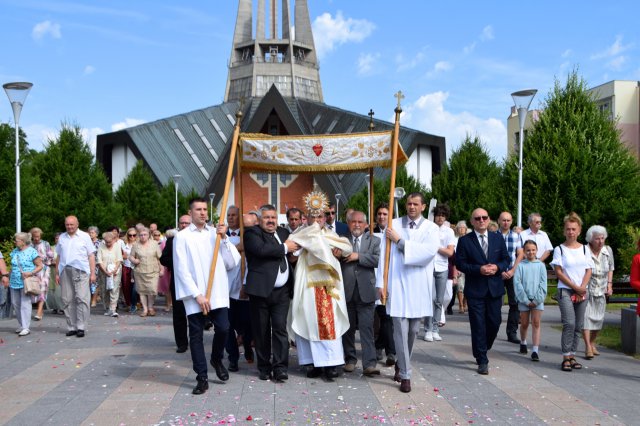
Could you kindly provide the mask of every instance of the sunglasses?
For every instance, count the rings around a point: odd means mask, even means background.
[[[329,212],[325,212],[325,216],[332,216],[336,214],[335,211],[327,211]]]
[[[128,234],[128,237],[135,237],[138,235],[136,234]]]
[[[191,222],[179,222],[180,225],[190,225]]]
[[[485,215],[486,216],[478,216],[474,217],[474,220],[479,222],[480,221],[486,221],[490,218],[489,217]]]

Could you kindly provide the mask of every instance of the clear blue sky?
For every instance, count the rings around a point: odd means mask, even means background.
[[[511,92],[529,87],[540,90],[531,107],[537,107],[547,96],[557,78],[564,83],[567,73],[576,67],[591,87],[615,79],[640,81],[640,67],[638,18],[640,2],[628,0],[609,2],[584,1],[492,2],[464,1],[431,2],[421,0],[385,1],[310,0],[310,9],[320,61],[325,103],[365,114],[372,108],[378,118],[391,120],[395,103],[394,93],[401,89],[405,94],[402,124],[446,137],[449,152],[461,143],[466,134],[479,135],[496,159],[501,160],[506,152],[506,119],[512,105]],[[2,44],[0,83],[25,80],[35,83],[22,112],[21,125],[27,132],[30,148],[41,149],[48,135],[55,134],[63,121],[75,123],[86,129],[87,140],[93,145],[97,134],[221,103],[224,93],[237,5],[236,0],[120,1],[0,0],[0,37]],[[5,95],[0,94],[0,122],[13,122],[12,110]]]

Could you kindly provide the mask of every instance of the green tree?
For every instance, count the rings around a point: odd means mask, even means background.
[[[101,229],[121,223],[121,212],[119,207],[114,201],[111,186],[100,165],[96,164],[88,144],[84,142],[79,125],[64,123],[56,139],[50,139],[42,153],[34,157],[33,170],[38,175],[42,202],[32,208],[36,218],[30,226],[40,226],[50,239],[52,232],[64,230],[64,218],[72,214],[78,217],[81,227],[85,228],[90,225],[96,225]]]
[[[419,192],[423,194],[428,205],[431,195],[431,191],[424,185],[408,174],[405,165],[397,168],[396,177],[396,182],[395,186],[404,188],[406,194]],[[390,183],[391,179],[389,175],[385,180],[374,179],[374,208],[383,202],[389,203],[390,187]],[[361,190],[350,198],[347,207],[362,211],[368,214],[368,188],[366,184]],[[400,200],[398,204],[398,214],[401,216],[406,214],[405,200]]]
[[[441,203],[447,203],[451,209],[451,221],[467,220],[474,209],[480,207],[486,209],[492,217],[497,217],[502,209],[501,193],[502,189],[500,180],[501,172],[501,167],[489,154],[486,148],[478,136],[473,137],[467,136],[460,146],[452,152],[448,163],[438,175],[434,176],[432,185],[434,197]]]
[[[0,212],[0,239],[11,239],[16,230],[15,191],[16,187],[15,150],[15,128],[4,123],[0,125],[0,156],[3,160],[0,164]],[[21,168],[20,173],[21,217],[22,231],[28,230],[34,226],[41,226],[42,222],[37,208],[42,202],[42,194],[37,173],[33,166],[33,160],[40,154],[35,151],[29,150],[25,135],[21,130],[19,135]]]
[[[640,167],[638,162],[623,145],[615,121],[610,119],[607,113],[600,111],[587,90],[587,85],[575,70],[570,73],[564,86],[557,81],[544,102],[543,109],[532,130],[528,134],[524,145],[523,216],[534,210],[540,212],[544,219],[544,226],[554,244],[562,242],[563,217],[573,210],[582,217],[585,225],[583,231],[593,224],[600,224],[607,228],[609,236],[608,242],[614,249],[623,245],[627,235],[626,226],[637,226],[640,219]],[[516,158],[510,158],[505,167],[505,176],[510,182],[510,187],[514,188],[517,181]]]
[[[159,187],[150,171],[145,167],[142,161],[138,161],[133,168],[122,182],[115,194],[116,201],[122,205],[124,213],[124,220],[127,226],[132,226],[139,222],[145,223],[147,225],[153,222],[158,222],[158,213],[161,198],[159,192]]]

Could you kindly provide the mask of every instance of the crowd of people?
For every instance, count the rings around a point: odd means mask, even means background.
[[[406,196],[406,216],[391,219],[387,204],[377,206],[371,227],[364,212],[347,209],[345,224],[337,220],[335,207],[325,194],[315,189],[305,197],[305,211],[293,207],[286,212],[287,224],[278,224],[277,207],[268,204],[244,214],[235,206],[228,207],[225,220],[215,226],[209,222],[208,201],[199,197],[190,201],[188,214],[179,217],[179,226],[162,234],[155,225],[138,224],[122,233],[114,226],[102,234],[93,226],[82,232],[75,216],[65,218],[65,232],[56,234],[53,246],[43,240],[40,228],[15,235],[15,248],[11,253],[10,272],[0,253],[2,284],[10,289],[11,302],[19,325],[15,332],[20,336],[29,335],[31,320],[43,321],[45,305],[52,314],[65,314],[68,336],[84,337],[92,308],[101,302],[106,316],[117,317],[124,311],[144,317],[156,316],[155,299],[160,292],[166,296],[166,310],[172,310],[176,353],[190,352],[196,378],[195,395],[207,392],[209,385],[203,333],[213,327],[213,341],[209,362],[219,380],[229,380],[229,372],[239,371],[240,347],[248,364],[256,363],[259,380],[288,381],[290,346],[295,346],[300,365],[305,366],[307,377],[334,380],[341,370],[349,375],[357,369],[356,330],[360,337],[362,375],[379,376],[378,362],[395,367],[394,379],[402,392],[411,392],[411,356],[419,333],[426,342],[443,341],[443,329],[457,299],[459,314],[468,315],[473,353],[479,374],[489,374],[489,352],[499,332],[504,295],[508,298],[506,338],[528,354],[528,330],[531,325],[531,361],[540,361],[540,323],[547,294],[547,257],[558,278],[556,298],[562,318],[561,371],[581,370],[576,356],[580,340],[584,340],[586,360],[599,355],[595,342],[598,331],[602,329],[607,295],[612,293],[614,258],[604,227],[596,225],[586,230],[586,245],[579,242],[583,223],[575,212],[564,217],[564,242],[554,248],[542,227],[541,215],[531,213],[526,231],[515,227],[510,212],[502,212],[494,223],[482,207],[472,211],[469,228],[465,219],[452,225],[448,205],[439,203],[432,211],[433,221],[426,218],[427,201],[420,192]],[[632,267],[631,284],[640,288],[640,254]]]

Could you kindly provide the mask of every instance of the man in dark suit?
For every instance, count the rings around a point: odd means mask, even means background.
[[[355,343],[356,326],[359,330],[362,349],[362,356],[363,374],[367,376],[380,375],[380,370],[376,368],[377,361],[376,356],[373,329],[375,302],[377,294],[375,269],[378,265],[380,250],[380,241],[378,237],[364,232],[367,226],[365,213],[355,210],[350,216],[349,225],[350,234],[344,235],[352,243],[353,251],[348,257],[342,259],[341,266],[350,327],[342,337],[345,362],[344,371],[349,373],[354,371],[357,361]]]
[[[173,271],[173,246],[174,236],[170,236],[167,240],[160,259],[160,263],[167,268],[171,274],[170,283],[170,290],[172,302],[172,307],[174,336],[177,347],[176,353],[183,353],[187,351],[188,347],[188,334],[187,317],[183,301],[181,300],[176,300],[175,281]],[[179,218],[179,230],[186,229],[191,223],[191,216],[184,215]]]
[[[339,235],[343,235],[348,234],[349,230],[346,224],[337,220],[336,213],[336,204],[331,204],[329,208],[325,213],[326,221],[326,228],[327,228],[335,232]]]
[[[501,309],[505,292],[501,274],[509,269],[510,259],[503,237],[487,230],[490,219],[486,210],[479,208],[472,212],[471,221],[475,231],[460,238],[458,242],[456,254],[456,265],[459,271],[465,274],[466,279],[464,292],[469,310],[469,320],[471,329],[472,351],[478,365],[478,374],[488,375],[488,363],[487,352],[491,347],[497,335],[501,321]]]
[[[290,231],[278,226],[276,208],[270,204],[260,207],[261,214],[259,225],[246,228],[243,239],[248,271],[244,292],[249,296],[254,339],[260,380],[268,380],[273,372],[274,380],[281,382],[288,379],[288,354],[289,344],[286,325],[294,276],[286,255],[298,249],[299,245],[287,239]]]

